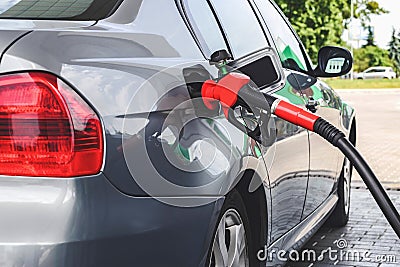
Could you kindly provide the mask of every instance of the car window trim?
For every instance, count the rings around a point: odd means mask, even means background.
[[[195,42],[198,47],[204,58],[206,58],[206,57],[202,48],[201,45],[200,41],[195,33],[193,28],[192,27],[188,17],[187,16],[185,12],[183,2],[185,0],[175,0],[175,3],[179,13],[186,26]]]
[[[304,46],[299,37],[288,20],[288,19],[280,9],[278,5],[273,1],[267,0],[264,1],[269,1],[278,13],[289,28],[296,40],[299,46],[301,52],[306,64],[307,70],[301,70],[302,73],[313,76],[313,69],[308,55],[305,51],[305,50]],[[271,32],[270,27],[265,20],[263,15],[261,13],[259,8],[256,3],[252,0],[253,4],[257,8],[259,15],[263,22],[265,27],[267,28],[268,34],[273,44],[275,49],[277,49],[275,41]]]
[[[204,45],[206,45],[207,47],[206,40],[200,40],[200,38],[204,39],[203,36],[198,36],[194,28],[193,22],[190,18],[187,8],[187,4],[186,4],[188,0],[175,0],[175,2],[182,17],[185,23],[196,43],[204,58],[208,60],[211,59],[206,55],[206,51],[204,49]],[[223,38],[225,45],[229,53],[232,54],[231,48],[221,24],[216,15],[215,11],[208,0],[200,0],[207,4],[210,9],[217,24],[219,28],[220,33]],[[214,52],[216,51],[210,51],[212,52],[210,53]]]
[[[268,46],[251,52],[243,56],[236,58],[229,62],[229,65],[235,68],[241,68],[247,65],[252,63],[261,58],[259,55],[266,49],[274,49],[276,52],[276,47],[268,28],[261,15],[258,8],[252,0],[251,1],[247,0],[247,1],[252,9],[254,15],[255,15],[260,27],[263,32]],[[189,17],[185,8],[185,3],[189,0],[175,0],[176,4],[181,15],[184,21],[195,41],[204,58],[208,59],[206,55],[202,44],[194,29],[191,21]],[[229,41],[227,38],[227,35],[216,13],[212,4],[209,0],[204,0],[212,6],[209,6],[220,29],[221,34],[222,34],[227,47],[232,55],[232,53]],[[267,88],[262,89],[263,92],[271,94],[275,92],[280,90],[282,86],[278,84],[275,86],[271,86]]]
[[[277,4],[273,1],[268,0],[275,8],[287,25],[296,39],[302,52],[304,59],[306,62],[307,67],[306,74],[309,74],[310,76],[310,72],[313,72],[313,69],[310,62],[310,59],[300,38],[288,19],[285,15],[281,10]]]
[[[204,58],[208,60],[209,59],[206,55],[204,48],[205,40],[200,40],[199,37],[194,28],[193,23],[191,20],[186,7],[187,0],[175,0],[178,9],[184,21],[190,32],[197,44]],[[210,9],[219,28],[219,30],[224,40],[227,49],[230,54],[234,57],[232,50],[232,46],[230,42],[227,34],[219,18],[215,9],[210,0],[202,0],[208,3]],[[258,9],[254,4],[254,2],[247,0],[242,0],[248,2],[251,8],[261,30],[262,31],[267,44],[266,48],[272,47],[272,45],[268,30],[263,22],[262,17],[260,17]],[[258,51],[253,51],[237,59],[248,56],[258,52]]]
[[[266,48],[271,47],[271,43],[268,37],[268,35],[256,11],[258,11],[258,10],[252,1],[248,0],[244,0],[242,1],[246,1],[249,5],[257,21],[259,26],[263,33],[263,34],[268,46],[264,47]],[[231,43],[230,45],[229,39],[227,36],[226,32],[221,23],[217,13],[210,0],[206,0],[210,5],[219,24],[226,39],[227,43],[228,45],[229,43],[229,48],[231,48]],[[244,57],[250,56],[254,53],[255,53],[259,52],[260,48],[259,50],[249,52],[249,53],[238,58],[237,59],[238,60]],[[235,61],[236,59],[231,49],[229,51]],[[263,49],[262,47],[261,50]]]
[[[219,28],[227,47],[228,51],[233,58],[233,53],[231,44],[228,39],[227,34],[218,16],[214,6],[213,5],[210,0],[204,0],[206,1],[214,16],[214,18],[217,22]],[[184,0],[186,1],[188,0]],[[196,0],[198,1],[200,0]]]

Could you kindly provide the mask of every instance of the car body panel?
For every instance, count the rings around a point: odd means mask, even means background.
[[[280,255],[278,256],[279,251],[300,251],[302,247],[316,232],[325,222],[326,218],[330,215],[338,200],[338,196],[334,194],[329,196],[329,198],[308,216],[303,219],[302,218],[302,222],[292,229],[279,239],[268,247],[264,248],[263,252],[259,254],[261,258],[263,257],[267,257],[269,261],[266,266],[280,266],[285,264],[289,260],[288,258],[285,262],[284,258],[289,256],[287,255],[284,256]]]
[[[145,141],[159,130],[169,111],[184,102],[191,99],[186,89],[182,69],[198,64],[202,64],[211,70],[206,61],[182,60],[178,58],[126,58],[125,50],[121,49],[121,56],[108,59],[101,57],[86,59],[68,59],[71,53],[81,54],[82,43],[78,43],[78,47],[67,47],[59,49],[48,49],[39,45],[43,39],[52,40],[55,47],[71,43],[68,37],[75,38],[75,33],[39,31],[26,36],[23,42],[15,45],[6,55],[0,68],[12,71],[19,69],[26,69],[45,70],[57,74],[73,86],[91,103],[101,116],[105,126],[107,143],[105,174],[125,193],[135,195],[144,195],[133,179],[127,179],[131,174],[125,163],[123,141],[129,144],[131,138],[148,126]],[[244,134],[228,123],[221,113],[215,123],[220,125],[228,140],[236,147],[233,151],[241,151],[238,155],[247,156],[249,150],[244,142]],[[241,159],[236,156],[228,161],[236,166],[227,167],[215,162],[216,166],[221,166],[215,172],[224,176],[228,175],[228,170],[236,170],[236,173],[229,173],[229,177],[235,179],[241,169]],[[88,50],[96,51],[97,46],[108,43],[109,39],[115,40],[115,37],[107,38],[107,33],[87,33],[93,40],[93,48],[87,41],[84,45]],[[209,137],[224,147],[225,153],[230,144],[222,144],[221,140],[205,122],[197,119],[198,131],[205,131],[204,136]],[[30,49],[30,56],[26,55],[27,44],[38,43],[38,50],[34,52]],[[201,173],[197,173],[197,178],[185,179],[196,184],[204,183]],[[215,184],[215,188],[206,194],[219,194],[221,185]],[[190,113],[181,121],[176,123],[182,125],[192,118]],[[179,180],[182,175],[186,175],[175,168],[174,174],[181,173],[173,179]],[[149,116],[156,123],[149,125],[145,124]],[[192,109],[189,101],[187,109]],[[134,155],[142,155],[142,150]],[[193,171],[189,176],[195,177]],[[171,193],[165,191],[164,196]],[[158,86],[152,85],[153,80]],[[160,142],[156,137],[155,142]],[[159,149],[154,144],[154,149]],[[189,192],[184,194],[194,195]],[[155,140],[149,140],[150,144]],[[129,153],[129,145],[126,153]]]
[[[146,263],[146,266],[154,266],[179,264],[181,266],[198,266],[200,262],[205,260],[208,248],[203,245],[212,239],[211,225],[216,224],[214,215],[223,203],[223,198],[214,199],[207,205],[191,209],[170,206],[152,198],[135,198],[120,193],[107,179],[103,174],[75,179],[65,179],[0,177],[0,209],[2,213],[0,224],[0,265],[5,267],[18,266],[42,267],[61,266],[124,266],[128,263],[139,262]],[[183,253],[188,257],[176,257],[177,252]],[[198,235],[196,239],[188,239],[194,232]]]
[[[2,31],[2,35],[0,39],[0,53],[1,57],[2,57],[4,53],[15,41],[16,40],[21,36],[27,33],[26,31],[16,30],[11,30],[3,32]]]
[[[23,37],[28,34],[33,30],[42,30],[49,29],[53,30],[56,29],[63,29],[63,30],[84,28],[92,25],[96,22],[92,21],[81,22],[67,21],[47,21],[17,20],[8,19],[6,20],[0,20],[0,31],[2,31],[2,35],[0,39],[0,47],[1,57],[2,57],[6,49],[11,47],[18,39]]]

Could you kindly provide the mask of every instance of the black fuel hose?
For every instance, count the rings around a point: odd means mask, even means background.
[[[400,216],[392,202],[376,176],[362,156],[346,137],[342,132],[328,122],[321,118],[318,118],[314,125],[314,132],[318,134],[340,150],[350,161],[354,166],[363,180],[369,190],[398,237],[400,238]]]
[[[237,73],[230,73],[217,81],[211,80],[205,82],[202,87],[202,97],[205,105],[211,109],[216,108],[212,101],[218,100],[222,105],[225,114],[229,120],[232,112],[228,111],[237,106],[243,106],[248,109],[257,108],[265,110],[269,110],[278,117],[287,121],[316,133],[340,150],[350,161],[354,166],[358,172],[380,208],[397,235],[400,239],[400,217],[398,212],[388,196],[386,192],[373,172],[361,155],[351,143],[346,138],[345,134],[331,124],[320,117],[292,104],[267,94],[262,94],[250,85],[250,78],[245,75]]]

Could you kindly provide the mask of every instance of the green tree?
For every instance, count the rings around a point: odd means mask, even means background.
[[[393,29],[391,40],[389,43],[389,51],[388,49],[390,59],[392,60],[395,70],[398,75],[400,74],[400,34],[398,35],[396,35],[396,31],[397,30]]]
[[[348,8],[345,0],[339,0],[335,1],[329,0],[321,0],[317,2],[310,0],[277,0],[277,3],[288,18],[304,44],[310,56],[314,61],[316,60],[319,48],[325,45],[337,45],[342,43],[341,36],[344,28],[343,21],[344,19],[342,10]]]
[[[329,45],[344,45],[341,37],[346,24],[351,15],[350,8],[351,0],[321,0],[317,1],[313,0],[276,0],[277,3],[288,18],[304,44],[311,58],[315,61],[317,57],[318,51],[322,46]],[[369,21],[372,14],[381,14],[386,12],[379,5],[376,1],[366,0],[354,0],[355,6],[355,17],[360,19],[364,25]]]
[[[393,63],[390,58],[387,50],[380,48],[376,46],[366,46],[361,48],[354,50],[354,71],[361,72],[370,67],[377,66],[384,66],[393,67]]]
[[[373,29],[371,26],[368,26],[368,32],[367,41],[366,39],[367,43],[362,47],[372,46],[376,46],[375,43],[375,37]]]
[[[382,8],[377,1],[365,0],[354,0],[354,2],[355,18],[360,19],[361,22],[364,27],[371,21],[371,15],[378,15],[388,13],[388,11]],[[350,18],[350,14],[345,17]]]

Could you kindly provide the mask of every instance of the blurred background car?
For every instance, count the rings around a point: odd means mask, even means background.
[[[377,67],[372,67],[367,69],[363,72],[359,73],[356,73],[354,76],[355,79],[394,79],[396,78],[396,74],[393,69],[394,68],[388,67],[383,67],[379,66]]]

